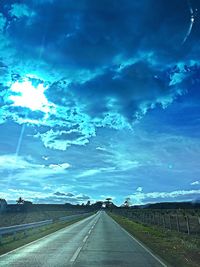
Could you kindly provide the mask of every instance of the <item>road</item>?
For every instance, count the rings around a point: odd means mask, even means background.
[[[155,256],[141,245],[118,225],[116,222],[103,211],[96,214],[47,236],[18,249],[1,256],[0,257],[0,267],[71,267],[69,266],[78,267],[134,267],[156,267],[167,266]]]

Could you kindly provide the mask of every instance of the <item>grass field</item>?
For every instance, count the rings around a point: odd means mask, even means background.
[[[140,223],[133,222],[133,221],[127,218],[113,213],[109,213],[110,216],[131,234],[152,250],[156,254],[162,258],[169,263],[169,266],[178,267],[200,267],[200,236],[190,236],[186,234],[168,230],[160,227],[154,226],[144,225]]]

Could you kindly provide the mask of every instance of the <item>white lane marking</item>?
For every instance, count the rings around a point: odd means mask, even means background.
[[[47,235],[45,235],[45,236],[33,241],[26,244],[10,251],[5,253],[5,254],[0,255],[0,259],[1,258],[10,254],[19,250],[27,247],[37,242],[53,235],[56,233],[60,232],[67,228],[74,226],[77,224],[82,223],[85,221],[86,221],[90,218],[91,220],[91,218],[97,216],[95,215],[91,215],[91,216],[84,219],[82,219],[82,220],[67,226]]]
[[[74,254],[71,259],[70,262],[74,262],[77,258],[82,248],[83,247],[79,247]]]
[[[155,255],[145,246],[138,240],[134,237],[121,226],[111,217],[108,215],[113,221],[115,224],[116,224],[129,236],[137,243],[146,251],[162,265],[162,266],[167,267],[168,267],[166,264],[161,261],[161,259],[160,259]]]
[[[95,221],[95,222],[92,226],[88,233],[89,235],[91,232],[94,228],[98,221],[99,220]]]
[[[86,238],[83,239],[84,244],[88,238],[88,235],[84,237]]]

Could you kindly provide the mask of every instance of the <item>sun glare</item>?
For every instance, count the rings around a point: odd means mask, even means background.
[[[52,105],[53,104],[49,103],[44,93],[47,88],[42,83],[38,85],[36,86],[38,87],[33,86],[32,82],[27,79],[25,79],[21,82],[17,81],[11,85],[10,89],[14,94],[13,94],[9,97],[12,102],[13,100],[13,106],[18,106],[28,108],[34,111],[38,110],[47,113],[49,112]]]

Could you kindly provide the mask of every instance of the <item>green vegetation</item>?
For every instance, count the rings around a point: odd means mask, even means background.
[[[118,208],[113,210],[115,213],[128,218],[136,222],[151,225],[157,225],[161,227],[180,232],[197,235],[200,234],[200,209],[153,209],[149,208],[141,209],[128,208],[122,207],[124,208]]]
[[[78,221],[80,221],[80,219],[77,219],[70,222],[56,222],[50,225],[44,226],[38,228],[27,230],[25,231],[27,232],[20,232],[15,235],[15,237],[12,235],[10,235],[3,237],[0,245],[0,255],[1,255],[7,252],[15,249],[29,243],[45,236],[61,229],[74,223]],[[88,216],[84,217],[85,218]]]
[[[181,233],[164,229],[158,226],[149,226],[134,222],[127,218],[113,213],[108,214],[125,229],[131,234],[139,240],[167,262],[168,262],[170,266],[177,267],[198,267],[200,262],[200,237],[195,235],[191,236]]]
[[[59,219],[58,218],[74,214],[77,214],[76,211],[55,211],[57,210],[50,211],[42,210],[44,211],[39,211],[15,212],[11,212],[0,214],[0,227],[16,225],[30,223],[35,222],[52,219],[55,220]]]

